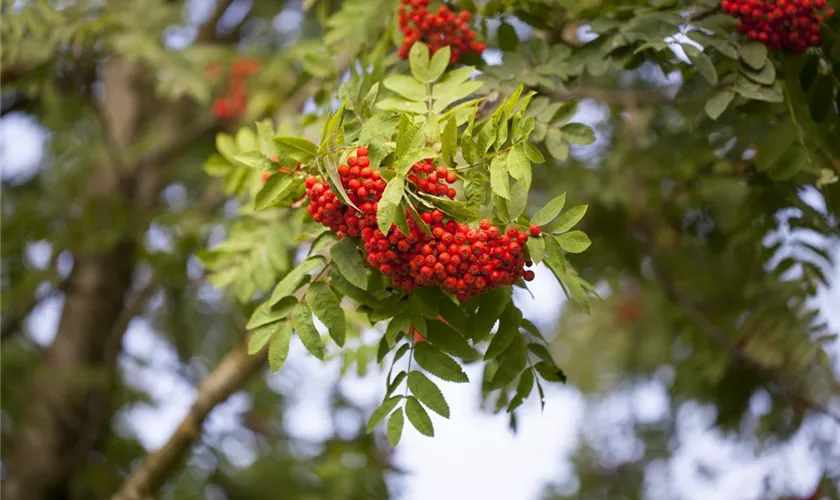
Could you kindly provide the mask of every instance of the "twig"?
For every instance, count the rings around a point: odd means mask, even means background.
[[[607,104],[624,106],[662,104],[672,102],[673,98],[665,92],[656,90],[601,89],[593,88],[580,87],[566,92],[555,92],[552,96],[556,99],[577,99],[590,98]]]
[[[233,0],[219,0],[216,5],[214,10],[210,16],[199,28],[197,36],[197,42],[208,42],[213,40],[216,35],[216,28],[218,23],[228,8],[233,2]]]
[[[164,483],[168,476],[177,465],[193,443],[200,436],[203,423],[208,414],[219,404],[227,400],[229,396],[242,387],[252,375],[256,374],[263,365],[266,358],[264,351],[250,356],[243,346],[228,353],[199,387],[197,399],[174,433],[161,448],[146,456],[139,468],[123,483],[118,492],[111,497],[112,500],[143,500],[151,498]]]

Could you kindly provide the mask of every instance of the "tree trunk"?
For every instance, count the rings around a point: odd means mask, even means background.
[[[26,420],[21,421],[14,438],[2,495],[5,500],[29,500],[65,497],[67,478],[81,464],[101,433],[101,425],[107,425],[110,418],[102,418],[101,412],[111,412],[107,400],[92,404],[92,398],[103,393],[107,386],[107,377],[113,376],[115,356],[109,356],[106,347],[120,340],[123,332],[113,330],[124,307],[124,298],[132,282],[132,272],[135,260],[135,245],[125,240],[106,253],[78,256],[67,284],[64,307],[55,340],[47,350],[43,364],[30,389],[30,399],[25,410]],[[95,422],[103,422],[98,426],[89,425]]]
[[[122,318],[127,294],[131,287],[138,246],[148,226],[148,213],[155,203],[163,184],[162,169],[148,160],[126,166],[124,154],[137,139],[146,87],[140,85],[140,72],[133,62],[112,59],[104,68],[101,80],[104,88],[101,116],[106,126],[109,160],[91,172],[85,200],[105,200],[104,206],[126,205],[130,220],[120,241],[111,247],[74,254],[74,267],[65,284],[65,301],[56,336],[34,378],[29,389],[29,398],[12,440],[2,491],[4,500],[33,500],[70,497],[68,481],[85,461],[89,453],[107,432],[112,410],[111,396],[117,359],[127,321]]]

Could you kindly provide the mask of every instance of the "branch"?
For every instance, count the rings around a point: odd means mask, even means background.
[[[770,382],[777,392],[796,404],[826,416],[840,424],[840,415],[835,414],[809,397],[795,390],[787,380],[776,370],[766,366],[759,361],[747,355],[733,343],[729,339],[725,332],[718,327],[688,298],[679,291],[669,273],[661,264],[655,255],[651,255],[651,262],[653,274],[664,288],[667,298],[680,307],[694,324],[700,333],[722,349],[730,352],[734,358],[744,363]]]
[[[118,492],[113,495],[111,500],[141,500],[150,499],[163,484],[168,476],[186,453],[195,440],[200,437],[203,422],[214,407],[223,402],[232,394],[243,386],[250,377],[258,372],[265,362],[265,352],[249,355],[243,346],[229,353],[199,387],[197,399],[174,433],[160,449],[146,456],[139,468],[123,483]]]
[[[603,102],[610,105],[625,106],[652,105],[668,103],[673,101],[673,97],[663,91],[653,90],[606,89],[580,87],[566,92],[557,92],[552,96],[556,99],[579,99],[588,98]]]
[[[220,20],[229,7],[233,2],[233,0],[218,0],[216,3],[215,9],[208,19],[203,23],[199,27],[196,41],[199,43],[212,41],[215,38],[217,25]]]

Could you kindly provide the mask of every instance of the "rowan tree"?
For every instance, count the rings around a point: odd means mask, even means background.
[[[182,2],[3,2],[2,113],[28,113],[51,133],[37,176],[4,181],[3,360],[22,370],[5,387],[4,410],[11,422],[4,454],[4,492],[10,499],[187,496],[210,483],[230,497],[270,497],[279,483],[291,483],[290,496],[384,497],[387,452],[409,428],[434,437],[433,413],[454,420],[440,384],[475,382],[489,411],[508,413],[512,429],[521,405],[533,397],[546,406],[546,385],[568,383],[594,395],[670,368],[672,405],[694,400],[717,405],[717,424],[728,429],[750,419],[749,400],[758,392],[769,394],[775,408],[761,419],[760,437],[785,438],[809,418],[836,419],[837,378],[826,346],[837,340],[813,303],[834,262],[828,244],[838,232],[840,143],[840,20],[833,0],[698,0],[689,2],[360,0],[248,3],[219,0],[198,24]],[[260,467],[306,467],[323,471],[315,487],[293,475],[248,482],[249,473],[176,479],[179,461],[200,437],[203,420],[214,407],[245,386],[253,394],[258,421],[281,419],[283,410],[258,374],[266,362],[273,372],[284,369],[292,342],[301,342],[310,356],[365,373],[371,363],[380,368],[383,398],[353,439],[331,442],[337,449],[362,451],[371,466],[366,474],[328,467],[337,460],[331,450],[299,463],[287,451],[261,456]],[[163,448],[145,456],[111,432],[119,409],[140,398],[118,373],[125,332],[136,318],[151,322],[203,382],[189,415]],[[528,292],[537,268],[551,274],[567,297],[557,331],[542,331],[520,311],[516,296]],[[47,348],[35,348],[20,335],[38,303],[54,293],[64,297],[57,332]],[[48,262],[34,266],[30,246],[47,241]],[[276,429],[264,438],[284,451],[290,438]],[[107,480],[89,482],[81,472],[108,469]],[[465,365],[481,365],[482,379],[469,381]],[[827,489],[836,478],[840,471],[825,469]],[[601,120],[584,120],[587,109],[601,111]],[[549,314],[560,304],[541,304]]]

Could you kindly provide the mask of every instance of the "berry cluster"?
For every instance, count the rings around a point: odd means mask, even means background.
[[[305,183],[310,203],[307,209],[315,221],[320,222],[342,237],[346,235],[362,238],[367,263],[392,279],[393,285],[407,291],[426,286],[438,286],[464,300],[496,286],[513,284],[521,277],[528,281],[533,280],[534,272],[523,268],[532,263],[525,260],[524,247],[529,235],[512,227],[503,233],[488,220],[482,220],[478,229],[447,219],[440,210],[422,212],[418,214],[429,232],[424,231],[407,210],[409,234],[405,235],[393,225],[386,235],[378,229],[376,217],[378,203],[387,184],[378,170],[370,167],[367,148],[361,147],[338,170],[342,185],[353,203],[360,208],[361,213],[343,204],[329,186],[313,176],[308,176]],[[444,167],[435,168],[431,160],[425,160],[414,165],[409,178],[416,188],[441,196],[454,197],[455,191],[441,182],[455,183],[456,176]],[[539,235],[539,229],[536,225],[531,231],[531,235]]]
[[[220,120],[228,120],[238,117],[245,109],[247,101],[247,91],[244,80],[257,74],[261,66],[260,61],[248,58],[238,58],[234,63],[229,74],[226,93],[216,98],[212,105],[213,114]],[[205,72],[209,78],[217,78],[221,77],[222,67],[218,62],[208,64],[205,68]]]
[[[825,0],[722,0],[721,4],[722,10],[740,19],[736,30],[751,39],[760,41],[772,50],[779,50],[783,48],[793,53],[800,53],[811,47],[821,44],[820,25],[824,18],[833,14],[833,9],[827,9],[824,15],[820,14],[826,6]]]
[[[404,42],[398,50],[398,55],[403,58],[407,57],[412,46],[415,42],[420,41],[427,44],[432,54],[444,46],[449,46],[451,51],[450,63],[457,63],[461,55],[472,53],[481,54],[486,48],[485,44],[475,40],[476,35],[469,25],[471,14],[467,11],[460,12],[456,15],[445,6],[441,6],[436,15],[428,11],[429,0],[401,0],[404,5],[398,7],[398,17],[400,29],[404,36]]]

